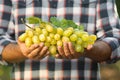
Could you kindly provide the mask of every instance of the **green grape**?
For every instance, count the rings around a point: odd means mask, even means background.
[[[33,44],[31,37],[27,37],[25,40],[25,44],[28,48],[29,47]]]
[[[72,34],[70,37],[71,42],[72,41],[76,41],[77,39],[77,35],[76,34]]]
[[[63,29],[59,27],[58,29],[57,27],[57,34],[62,35],[63,35]]]
[[[77,30],[75,30],[74,33],[79,37],[81,37],[83,35],[83,31]]]
[[[50,47],[50,43],[49,42],[45,42],[45,46]]]
[[[46,42],[51,42],[51,37],[49,36],[46,37]]]
[[[82,38],[83,41],[88,41],[89,39],[89,35],[87,34],[83,34],[81,38]]]
[[[54,29],[53,28],[50,24],[46,24],[46,30],[49,32],[53,32]]]
[[[59,34],[55,34],[54,37],[55,40],[60,40],[60,35]]]
[[[32,38],[33,43],[35,44],[39,44],[40,42],[39,37],[36,35],[35,34]]]
[[[28,33],[31,29],[26,29],[25,32],[27,35]]]
[[[57,50],[56,46],[53,45],[49,47],[50,54],[53,56],[55,56],[57,52]]]
[[[34,33],[34,31],[30,29],[27,31],[28,38],[29,37],[33,37]]]
[[[91,38],[89,36],[89,40],[86,42],[89,44],[94,44],[95,41]]]
[[[97,36],[92,34],[93,35],[91,35],[88,37],[94,41],[96,41],[97,37]]]
[[[42,32],[41,28],[39,27],[35,27],[35,32],[33,32],[37,35],[41,34]]]
[[[63,35],[69,37],[73,32],[74,31],[67,29],[69,30],[65,30],[63,33]]]
[[[56,34],[57,32],[57,28],[53,28],[53,32],[52,33]]]
[[[45,22],[41,22],[40,24],[40,28],[45,28],[46,24]]]
[[[54,35],[54,33],[49,33],[49,36],[52,38],[54,38],[55,33]]]
[[[82,43],[82,39],[80,38],[78,38],[76,42],[76,44],[81,45]]]
[[[62,46],[63,44],[62,40],[58,40],[57,42],[57,46]]]
[[[73,33],[74,29],[73,27],[72,27],[68,27],[67,30],[71,30]]]
[[[83,42],[82,45],[84,48],[87,48],[88,44],[87,42]]]
[[[42,34],[45,34],[43,35],[48,36],[48,31],[46,29],[42,29]]]
[[[57,44],[57,41],[54,39],[52,39],[50,43],[53,45]]]
[[[46,38],[44,34],[40,34],[39,36],[39,40],[43,42],[44,40],[45,42]]]
[[[62,38],[62,42],[69,42],[70,40],[68,37],[64,36]]]
[[[83,54],[84,50],[84,47],[81,46],[81,51]]]
[[[81,52],[82,48],[81,45],[75,45],[75,51],[77,52]]]
[[[28,34],[24,33],[20,35],[19,38],[20,41],[25,41],[25,40],[27,36],[27,35]]]

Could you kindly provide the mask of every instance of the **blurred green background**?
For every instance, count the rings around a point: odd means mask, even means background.
[[[112,64],[101,64],[101,73],[102,79],[100,80],[120,80],[120,61],[116,62],[118,63]],[[10,73],[12,69],[10,66],[4,66],[0,65],[0,80],[10,80],[11,73],[10,75]],[[120,0],[116,0],[117,7],[116,5],[117,8],[117,11],[120,18]]]

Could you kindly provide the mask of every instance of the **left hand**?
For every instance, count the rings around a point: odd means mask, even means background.
[[[83,53],[77,52],[75,51],[74,47],[71,42],[64,42],[63,47],[58,46],[58,55],[57,53],[56,58],[69,59],[77,59],[81,57],[82,55],[83,57]]]

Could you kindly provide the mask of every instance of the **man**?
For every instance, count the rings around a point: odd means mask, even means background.
[[[0,3],[0,41],[1,59],[5,61],[9,64],[14,64],[14,66],[12,78],[14,80],[40,80],[38,79],[45,80],[100,80],[99,66],[99,62],[102,62],[113,63],[119,60],[120,58],[120,52],[119,54],[120,48],[120,25],[118,19],[115,15],[114,8],[114,1],[112,0],[2,0]],[[41,18],[41,19],[45,21],[49,21],[50,17],[55,16],[60,19],[64,18],[67,19],[72,20],[76,23],[85,25],[84,26],[85,30],[86,31],[91,34],[96,34],[98,38],[98,39],[90,50],[86,50],[82,53],[76,53],[73,46],[70,42],[65,42],[63,48],[59,47],[58,48],[58,53],[55,58],[49,56],[50,52],[49,52],[47,47],[42,43],[38,45],[33,45],[29,48],[26,48],[25,44],[19,41],[18,39],[19,35],[25,31],[25,25],[21,23],[21,18],[26,18],[31,16],[36,16]],[[14,26],[12,26],[8,27],[9,22],[14,22]]]

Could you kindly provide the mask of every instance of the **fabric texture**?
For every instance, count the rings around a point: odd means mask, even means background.
[[[111,58],[109,61],[105,61],[111,63],[115,62],[120,59],[120,24],[118,19],[115,14],[114,9],[114,0],[1,0],[0,3],[0,54],[1,54],[4,47],[11,42],[16,43],[17,40],[19,35],[23,33],[27,27],[21,22],[21,18],[26,18],[32,16],[40,17],[41,19],[45,21],[49,21],[50,17],[54,16],[60,19],[64,18],[72,20],[78,24],[83,24],[86,31],[91,34],[96,34],[98,38],[98,40],[102,40],[106,42],[110,45],[112,49],[112,53]],[[14,65],[13,73],[12,78],[14,80],[100,80],[99,65],[99,63],[97,63],[88,58],[82,57],[78,59],[66,60],[68,59],[56,59],[52,57],[47,57],[39,61],[25,60],[24,62],[17,64]],[[9,26],[12,22],[13,26]]]

